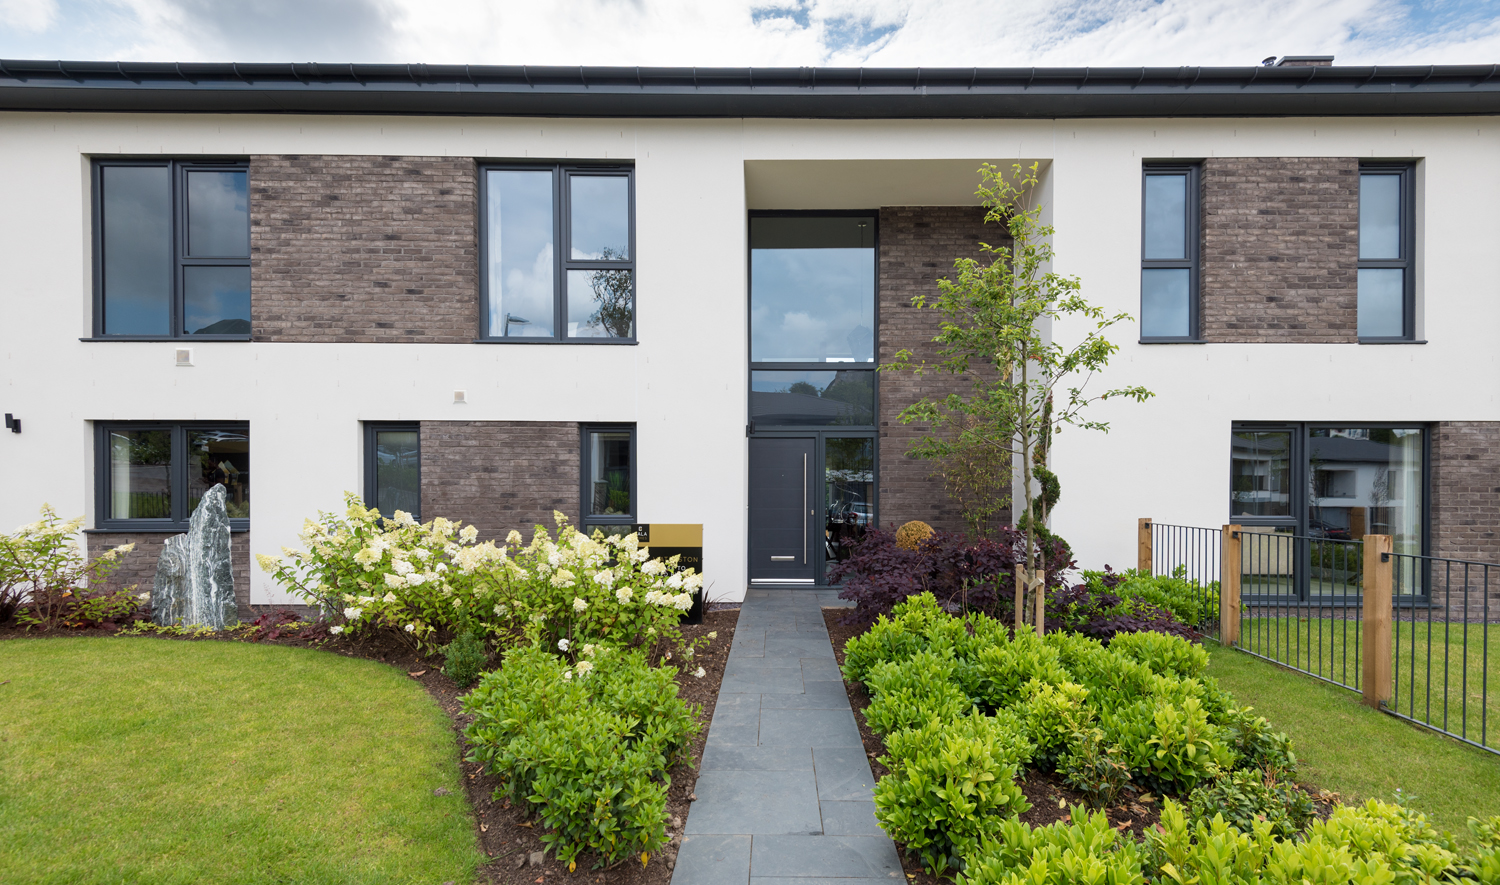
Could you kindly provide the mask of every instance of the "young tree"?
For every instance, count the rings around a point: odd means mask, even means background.
[[[1131,317],[1125,313],[1109,316],[1082,298],[1079,278],[1051,273],[1053,227],[1040,223],[1041,207],[1035,202],[1039,166],[1015,164],[1007,175],[988,162],[979,170],[982,180],[977,193],[987,210],[984,221],[1005,225],[1012,241],[1009,247],[980,246],[993,259],[987,264],[965,257],[954,261],[955,279],[938,280],[938,295],[917,294],[912,304],[941,312],[937,371],[974,377],[968,392],[921,399],[900,413],[902,423],[923,422],[949,431],[921,438],[911,451],[918,457],[943,459],[977,448],[998,452],[1004,464],[1019,461],[1025,500],[1024,581],[1041,594],[1037,530],[1047,508],[1036,506],[1038,470],[1047,470],[1036,458],[1065,425],[1107,432],[1108,424],[1082,417],[1090,403],[1120,397],[1143,401],[1153,395],[1141,386],[1113,389],[1091,396],[1083,392],[1093,374],[1103,369],[1117,347],[1102,336],[1107,327]],[[1091,321],[1093,328],[1083,339],[1068,347],[1048,339],[1051,322],[1064,319]],[[881,371],[912,370],[921,375],[929,367],[914,362],[911,350],[902,349]],[[1021,619],[1023,588],[1017,581],[1017,621]]]

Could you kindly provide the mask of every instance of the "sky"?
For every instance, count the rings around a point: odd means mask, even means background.
[[[1031,66],[1252,65],[1272,55],[1335,55],[1339,65],[1500,63],[1500,0],[897,0],[221,0],[0,0],[0,58],[64,60],[406,62],[492,64],[766,66]]]

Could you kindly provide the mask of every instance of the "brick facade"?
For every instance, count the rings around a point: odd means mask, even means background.
[[[1353,343],[1357,341],[1358,161],[1353,158],[1216,158],[1203,161],[1201,209],[1201,335],[1207,341],[1223,343]]]
[[[422,422],[420,426],[422,506],[424,519],[440,515],[477,526],[480,539],[503,539],[513,528],[529,539],[535,523],[553,527],[553,510],[562,511],[577,525],[580,507],[580,432],[578,424],[562,422]]]
[[[977,207],[886,207],[879,212],[879,355],[887,360],[903,347],[913,351],[915,362],[936,363],[936,346],[930,342],[939,330],[941,316],[934,310],[912,307],[911,298],[919,292],[937,293],[935,281],[951,272],[954,259],[965,257],[986,260],[978,245],[982,240],[998,247],[1009,242],[1002,228],[983,225],[984,210]],[[930,371],[919,378],[911,372],[882,373],[879,380],[879,514],[883,527],[919,519],[940,530],[963,530],[965,525],[958,507],[951,500],[933,463],[907,456],[910,446],[932,429],[926,425],[902,425],[897,418],[903,409],[924,396],[940,396],[969,387],[969,377]],[[1009,524],[1009,511],[996,515],[995,524]]]
[[[121,544],[134,543],[137,547],[123,558],[121,566],[111,575],[110,584],[115,587],[138,586],[137,592],[148,592],[152,589],[162,545],[167,538],[180,532],[90,532],[85,535],[87,552],[91,559]],[[242,620],[249,620],[255,616],[250,604],[251,574],[250,533],[234,531],[231,535],[231,555],[235,594]]]
[[[478,333],[477,170],[473,160],[461,158],[276,155],[251,158],[252,324],[255,341],[451,343],[472,342]]]
[[[1431,499],[1432,553],[1440,557],[1500,563],[1500,422],[1443,422],[1435,426],[1432,437]]]

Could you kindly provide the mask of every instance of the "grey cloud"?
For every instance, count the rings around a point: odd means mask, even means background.
[[[188,38],[206,42],[199,53],[227,60],[288,62],[295,61],[351,62],[390,61],[397,37],[392,10],[377,0],[171,0],[166,5],[176,11]]]

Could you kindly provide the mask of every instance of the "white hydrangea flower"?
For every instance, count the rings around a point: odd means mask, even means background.
[[[592,662],[585,660],[577,663],[577,670],[580,676],[585,676],[595,668]]]
[[[430,551],[424,548],[417,548],[412,551],[412,555],[417,559],[424,562],[431,557]]]
[[[508,534],[505,541],[506,545],[518,545],[522,543],[522,535],[516,530],[511,530]]]
[[[717,631],[711,631],[706,637],[711,641],[717,640]]]
[[[478,531],[473,524],[464,526],[459,533],[460,539],[465,543],[472,543],[477,539]]]
[[[394,589],[404,589],[407,585],[407,579],[395,574],[387,573],[384,577],[386,585]]]
[[[637,562],[644,562],[649,559],[650,555],[649,548],[641,547],[634,552],[631,556],[632,559]]]
[[[563,680],[567,681],[571,681],[573,677],[573,672],[570,668],[569,670],[565,670],[562,676]]]
[[[403,559],[394,559],[392,565],[392,570],[397,574],[403,576],[410,574],[415,570],[411,563]]]
[[[627,586],[622,586],[616,590],[615,594],[619,604],[624,605],[629,604],[633,596],[633,589]]]
[[[415,629],[414,623],[408,623],[403,629],[408,633],[413,633]]]
[[[361,566],[367,571],[372,570],[374,566],[382,557],[382,552],[372,547],[364,547],[354,555],[354,561]]]
[[[574,597],[573,606],[575,612],[581,613],[587,610],[588,604],[585,600],[580,597]]]
[[[692,608],[693,598],[691,594],[684,592],[671,598],[671,604],[676,608],[682,611],[686,611]]]
[[[607,590],[612,586],[615,580],[614,574],[609,570],[602,570],[595,574],[594,581],[599,585]]]
[[[399,526],[406,527],[414,526],[417,524],[411,513],[401,510],[395,510],[393,517],[394,522]]]
[[[148,592],[144,592],[137,595],[138,600],[143,602],[149,600],[151,594]]]
[[[559,651],[566,652],[570,649],[570,642],[566,637],[558,640],[557,644]]]
[[[665,565],[658,559],[653,559],[643,563],[641,567],[641,572],[650,576],[659,576],[665,573]]]
[[[415,587],[420,586],[428,581],[428,577],[420,573],[414,572],[406,577],[406,581],[410,586]]]
[[[359,619],[362,615],[362,609],[355,607],[348,607],[343,610],[343,613],[346,619],[351,621]]]
[[[344,631],[344,627],[340,625],[337,625],[330,627],[330,633],[336,635],[340,634]]]
[[[382,596],[382,601],[389,603],[394,603],[398,602],[398,599],[393,592],[387,592],[383,598]]]
[[[585,644],[582,650],[585,656],[594,656],[597,647],[594,644],[590,643],[589,644]]]
[[[547,559],[548,564],[555,568],[560,566],[563,561],[563,555],[561,551],[555,549],[548,554]]]
[[[697,678],[703,678],[706,674],[705,669],[701,666],[696,669],[693,675]]]
[[[675,573],[666,580],[666,586],[671,589],[676,590],[682,589],[684,577],[682,573]]]
[[[550,582],[552,586],[560,588],[571,587],[575,585],[575,577],[572,572],[566,569],[560,569],[551,577]]]
[[[494,606],[494,612],[496,616],[503,617],[507,614],[509,610],[507,605],[503,603],[499,603]]]
[[[696,591],[702,587],[703,582],[703,578],[701,574],[693,573],[684,578],[683,584],[685,589],[689,591]]]

